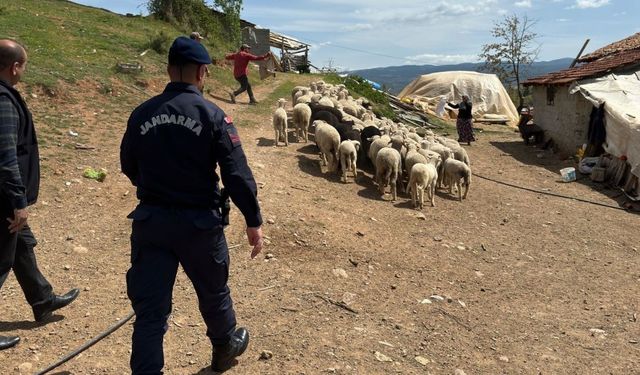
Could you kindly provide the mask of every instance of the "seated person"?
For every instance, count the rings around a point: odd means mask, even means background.
[[[531,137],[535,137],[534,138],[535,145],[541,143],[544,139],[544,130],[534,123],[532,114],[528,106],[521,109],[521,114],[518,126],[519,131],[526,145],[528,145]]]

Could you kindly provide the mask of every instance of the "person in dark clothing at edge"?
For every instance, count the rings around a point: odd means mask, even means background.
[[[135,186],[140,203],[128,217],[132,219],[131,252],[131,265],[126,277],[128,294],[136,315],[132,339],[131,368],[133,374],[161,374],[164,363],[163,340],[172,306],[172,291],[179,263],[192,282],[198,298],[200,311],[207,327],[207,334],[213,347],[211,369],[218,372],[228,370],[248,347],[249,337],[246,328],[238,328],[227,281],[229,272],[229,253],[223,229],[225,218],[225,199],[219,188],[216,169],[218,165],[225,190],[244,216],[249,244],[253,247],[251,259],[261,252],[263,244],[262,225],[256,184],[242,148],[240,138],[231,118],[202,96],[207,66],[212,60],[203,45],[186,37],[178,37],[169,50],[168,73],[170,80],[163,93],[147,101],[134,110],[129,119],[121,145],[121,169]]]
[[[250,50],[250,46],[246,44],[243,44],[238,52],[229,54],[226,55],[225,60],[234,60],[234,77],[241,85],[239,89],[229,94],[232,103],[236,103],[235,97],[247,90],[250,100],[249,104],[258,104],[255,98],[250,84],[248,78],[248,73],[247,69],[249,61],[263,60],[268,59],[270,55],[268,52],[260,56],[256,56],[248,52]]]
[[[39,190],[40,173],[38,145],[32,116],[20,94],[14,87],[20,80],[26,69],[27,61],[27,53],[23,46],[12,40],[0,38],[0,217],[5,224],[0,225],[0,288],[12,269],[28,302],[32,307],[35,320],[39,322],[44,321],[56,310],[68,305],[76,299],[79,294],[79,289],[73,289],[60,297],[53,293],[51,284],[47,281],[38,268],[34,251],[37,242],[28,224],[28,207],[36,202]],[[0,336],[0,351],[14,346],[21,340],[16,336]]]
[[[459,138],[458,137],[458,142],[466,142],[469,146],[471,142],[476,140],[474,134],[473,129],[472,108],[472,104],[467,95],[462,95],[462,100],[459,104],[447,103],[450,107],[458,109],[458,115],[456,123],[456,126]]]

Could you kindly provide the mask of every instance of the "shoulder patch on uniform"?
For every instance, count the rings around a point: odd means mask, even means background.
[[[241,143],[240,138],[237,132],[237,130],[233,125],[229,125],[226,130],[229,137],[234,147],[235,146],[239,146]]]

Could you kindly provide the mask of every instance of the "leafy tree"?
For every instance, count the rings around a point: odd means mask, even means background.
[[[216,39],[238,44],[241,37],[240,32],[240,13],[242,9],[242,0],[215,0],[211,1],[199,0],[147,0],[147,7],[150,13],[157,18],[185,28],[190,31],[196,30],[202,33],[210,35],[215,35]],[[213,10],[220,12],[216,14]]]
[[[519,100],[519,109],[524,105],[524,96],[521,83],[521,78],[525,70],[529,68],[539,53],[539,46],[534,46],[538,34],[533,31],[536,22],[528,18],[526,15],[521,18],[514,14],[512,15],[507,15],[501,20],[495,22],[494,27],[491,32],[492,36],[497,40],[493,43],[482,45],[482,51],[479,56],[485,62],[484,69],[495,73],[506,85],[511,86],[515,84]]]

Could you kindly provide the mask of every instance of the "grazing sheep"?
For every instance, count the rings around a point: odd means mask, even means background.
[[[427,164],[428,160],[424,155],[417,151],[417,145],[410,143],[407,146],[407,151],[405,159],[403,164],[407,172],[407,175],[410,179],[410,174],[413,166],[418,163]]]
[[[399,182],[402,190],[402,182],[397,178],[402,169],[400,153],[396,150],[390,147],[384,147],[377,153],[375,161],[376,171],[376,180],[380,194],[384,195],[386,186],[391,186],[392,201],[396,201],[397,197],[397,185]]]
[[[356,164],[357,160],[357,154],[360,148],[360,142],[351,140],[346,140],[341,142],[338,150],[338,154],[342,171],[342,178],[344,183],[348,182],[347,181],[347,173],[349,170],[353,173],[354,183],[357,178]]]
[[[335,106],[332,100],[327,96],[323,96],[318,102],[318,104],[335,108]]]
[[[375,136],[369,139],[373,142],[370,145],[367,156],[368,156],[374,166],[376,165],[376,158],[378,153],[381,149],[390,145],[391,139],[387,136]]]
[[[287,114],[285,109],[286,103],[286,99],[282,98],[278,100],[278,107],[275,111],[273,115],[273,125],[275,132],[275,144],[277,147],[281,138],[284,138],[284,142],[287,147],[288,145],[288,137],[287,133],[288,129],[287,120]]]
[[[323,121],[319,120],[313,122],[312,126],[315,128],[315,141],[320,151],[322,161],[322,165],[327,166],[329,171],[337,170],[338,162],[338,150],[340,143],[340,135],[334,127]]]
[[[292,120],[296,129],[296,137],[299,142],[300,138],[304,139],[305,143],[308,142],[308,126],[309,126],[312,113],[310,107],[306,104],[300,103],[295,105],[293,112]]]
[[[407,190],[410,190],[412,201],[414,208],[418,208],[422,209],[424,205],[424,191],[427,190],[429,199],[432,207],[435,207],[434,201],[435,191],[438,175],[436,168],[431,164],[427,164],[417,163],[411,168],[409,182]]]
[[[463,162],[451,158],[444,162],[443,169],[444,176],[443,178],[444,184],[449,186],[449,192],[451,195],[453,186],[455,185],[457,189],[459,201],[466,199],[470,185],[472,172],[468,165]],[[465,190],[464,195],[462,195],[462,191],[461,180],[464,180]]]
[[[310,103],[309,106],[310,107],[312,111],[312,115],[313,115],[317,112],[322,111],[326,111],[330,112],[337,118],[339,122],[343,122],[343,113],[339,110],[333,107],[329,106],[324,106],[320,104],[316,103]]]

